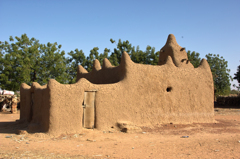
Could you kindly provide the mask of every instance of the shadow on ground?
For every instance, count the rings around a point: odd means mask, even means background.
[[[4,117],[6,117],[5,120],[0,122],[0,133],[15,134],[19,131],[17,130],[25,130],[25,129],[27,126],[27,124],[25,123],[16,122],[18,121],[16,120],[20,118],[13,117],[12,119],[12,116],[15,116],[19,114],[14,114],[14,115],[9,111],[4,111],[6,112],[2,112],[0,113],[4,119]]]

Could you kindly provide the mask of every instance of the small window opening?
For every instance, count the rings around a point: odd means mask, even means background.
[[[166,91],[169,92],[171,92],[172,91],[172,87],[167,87]]]

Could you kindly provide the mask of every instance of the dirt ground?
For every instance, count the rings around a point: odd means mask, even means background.
[[[240,158],[240,109],[222,108],[215,108],[215,123],[207,124],[193,124],[183,125],[171,123],[152,128],[142,127],[143,131],[138,133],[108,132],[93,130],[84,130],[81,134],[63,135],[56,138],[41,133],[33,134],[25,134],[17,135],[16,132],[19,126],[15,124],[15,120],[19,119],[19,114],[11,114],[8,112],[0,112],[0,158],[83,158],[158,158],[214,158],[226,158]]]

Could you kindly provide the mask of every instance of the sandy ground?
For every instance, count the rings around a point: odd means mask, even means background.
[[[94,130],[84,130],[81,134],[63,135],[56,138],[50,137],[44,134],[39,133],[35,134],[27,134],[17,135],[15,130],[19,127],[13,122],[19,118],[19,114],[11,114],[8,112],[4,113],[0,112],[0,158],[83,158],[158,158],[214,158],[212,159],[221,158],[233,158],[237,159],[240,158],[240,109],[216,108],[215,111],[215,117],[216,123],[208,124],[188,124],[190,125],[169,124],[159,125],[159,127],[152,128],[142,127],[143,132],[138,133],[106,132]]]

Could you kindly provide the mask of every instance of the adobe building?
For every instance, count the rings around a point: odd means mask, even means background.
[[[108,59],[104,59],[102,68],[98,60],[94,60],[94,65],[92,71],[88,72],[80,65],[77,71],[77,82],[74,84],[61,84],[52,78],[47,85],[42,86],[34,82],[31,87],[23,83],[21,86],[21,101],[20,122],[28,122],[28,132],[44,132],[53,135],[80,133],[83,128],[92,128],[105,131],[119,128],[119,124],[126,122],[131,123],[137,127],[146,126],[152,127],[160,124],[169,123],[179,124],[198,123],[209,123],[214,122],[214,90],[212,74],[207,61],[203,58],[198,68],[194,68],[188,59],[185,49],[179,46],[176,41],[174,35],[170,34],[165,45],[160,51],[159,62],[157,66],[134,63],[126,52],[123,53],[120,65],[116,67],[112,66]]]

